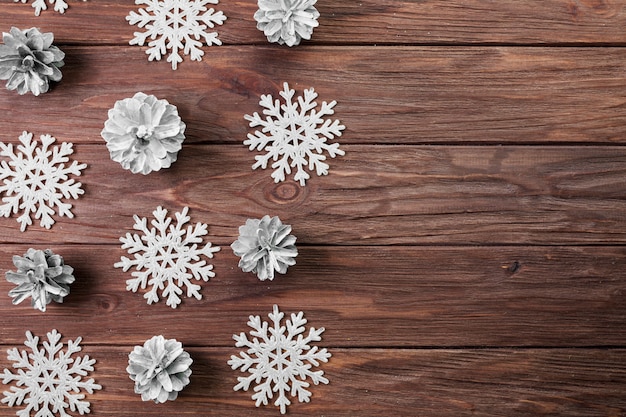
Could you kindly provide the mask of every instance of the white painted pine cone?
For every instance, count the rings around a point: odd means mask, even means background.
[[[185,138],[184,133],[186,126],[179,116],[177,108],[166,100],[158,99],[154,96],[138,92],[131,98],[117,101],[112,109],[108,113],[108,119],[105,123],[101,135],[105,140],[112,159],[133,173],[140,173],[145,174],[165,168],[169,168],[176,159]]]

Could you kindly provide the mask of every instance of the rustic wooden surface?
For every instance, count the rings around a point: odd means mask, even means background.
[[[132,0],[72,0],[64,16],[47,10],[36,18],[30,5],[1,0],[0,29],[37,27],[55,34],[56,42],[67,54],[63,81],[42,97],[22,96],[0,89],[0,140],[15,143],[23,129],[75,143],[75,159],[89,165],[81,178],[86,194],[74,204],[75,219],[60,218],[50,231],[35,225],[22,234],[14,218],[0,218],[0,270],[12,270],[11,257],[31,247],[54,249],[76,268],[77,281],[64,305],[52,305],[44,315],[25,303],[13,307],[7,294],[13,285],[0,280],[0,324],[2,349],[22,345],[27,328],[40,336],[55,327],[68,339],[83,336],[84,352],[98,360],[93,376],[104,388],[90,396],[93,416],[205,416],[280,415],[274,406],[255,408],[248,392],[232,392],[238,374],[225,363],[237,351],[231,336],[245,330],[249,314],[265,316],[276,303],[286,312],[304,311],[311,327],[326,327],[322,343],[334,356],[323,367],[331,384],[313,387],[312,402],[288,407],[291,416],[626,416],[626,6],[626,0],[319,0],[320,24],[311,41],[294,48],[269,45],[253,20],[255,0],[223,1],[216,7],[229,17],[218,31],[225,46],[208,48],[201,64],[186,59],[174,73],[167,62],[148,62],[143,48],[127,45],[136,29],[123,19],[134,7]],[[161,303],[148,307],[140,295],[125,291],[126,274],[112,266],[124,253],[117,239],[132,228],[134,214],[149,217],[158,204],[175,211],[189,205],[192,220],[208,223],[210,240],[223,249],[213,259],[216,277],[202,285],[203,300],[187,300],[175,311]],[[253,155],[241,144],[249,130],[243,116],[259,110],[258,95],[278,92],[285,81],[299,91],[314,86],[321,100],[337,100],[336,116],[347,128],[339,141],[347,155],[331,160],[330,176],[312,178],[304,188],[291,180],[275,185],[266,171],[252,171]],[[188,127],[186,144],[173,168],[146,176],[132,175],[110,159],[99,133],[113,103],[140,90],[175,103]],[[129,350],[157,333],[182,341],[195,360],[191,383],[175,402],[159,405],[140,401],[125,370]],[[300,252],[295,266],[271,283],[241,272],[229,247],[246,219],[274,214],[293,226]],[[0,416],[13,416],[16,410],[2,404]],[[0,369],[11,365],[0,355]]]

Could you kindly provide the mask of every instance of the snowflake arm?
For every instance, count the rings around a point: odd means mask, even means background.
[[[54,10],[59,13],[63,14],[68,7],[68,4],[63,0],[48,0],[51,5],[55,4],[54,5]],[[35,16],[39,16],[42,10],[46,10],[47,6],[45,0],[35,0],[32,5],[35,10]],[[26,3],[27,0],[13,0],[16,2]]]
[[[2,183],[0,187],[0,195],[3,195],[0,207],[0,216],[7,217],[23,209],[23,213],[17,219],[21,226],[21,232],[33,223],[31,215],[40,220],[40,225],[48,230],[55,222],[53,216],[57,207],[59,216],[73,218],[72,205],[61,199],[77,199],[84,193],[81,183],[69,178],[69,175],[81,176],[81,171],[88,166],[74,161],[68,167],[69,157],[73,152],[73,144],[64,142],[59,146],[50,147],[57,140],[50,135],[40,135],[41,147],[37,141],[32,141],[33,135],[25,131],[19,137],[20,143],[15,154],[13,145],[0,142],[0,155],[9,159],[0,162],[0,179]]]
[[[203,41],[208,46],[222,44],[218,37],[217,32],[207,32],[206,29],[221,25],[226,20],[226,16],[220,11],[216,11],[212,8],[207,8],[206,4],[217,4],[219,0],[134,0],[137,5],[146,5],[145,9],[130,12],[126,19],[131,25],[136,25],[140,28],[146,28],[145,32],[135,32],[134,37],[128,44],[142,46],[147,43],[148,47],[146,51],[149,61],[160,60],[169,50],[170,54],[166,60],[172,64],[172,69],[176,70],[179,63],[183,60],[180,51],[190,56],[192,61],[201,61],[204,54],[202,49]]]
[[[237,348],[247,348],[238,356],[232,355],[228,363],[232,369],[238,369],[243,372],[249,372],[248,376],[237,377],[238,384],[233,389],[247,391],[252,383],[256,383],[252,397],[257,407],[268,404],[269,399],[273,399],[274,393],[279,394],[273,405],[280,408],[282,414],[286,414],[286,407],[292,403],[286,394],[297,396],[299,402],[310,402],[311,392],[307,389],[310,385],[307,378],[315,384],[329,384],[322,370],[312,371],[310,368],[319,366],[321,362],[327,362],[331,355],[325,348],[320,349],[316,346],[310,346],[310,343],[320,341],[325,328],[310,328],[308,335],[304,336],[306,322],[303,312],[293,315],[282,325],[284,315],[275,304],[273,310],[268,316],[272,325],[257,316],[250,316],[247,324],[252,329],[250,333],[251,339],[243,332],[233,336]]]
[[[252,116],[244,115],[250,127],[258,127],[262,129],[248,134],[244,143],[250,150],[265,151],[265,155],[256,155],[252,169],[266,169],[272,160],[271,167],[274,171],[271,175],[275,182],[282,182],[295,169],[294,179],[304,186],[311,175],[306,170],[314,170],[317,175],[327,175],[329,166],[326,162],[326,154],[332,158],[345,154],[337,142],[330,144],[326,141],[340,136],[345,128],[337,119],[333,121],[325,118],[334,114],[335,101],[328,103],[323,101],[318,112],[315,100],[318,96],[313,88],[304,90],[304,95],[294,100],[295,90],[289,88],[288,84],[284,82],[284,88],[279,94],[285,100],[283,104],[269,95],[262,95],[259,103],[263,109],[264,119],[256,111]]]
[[[39,349],[39,337],[33,336],[30,330],[26,332],[25,346],[31,350],[30,355],[24,350],[20,351],[16,348],[8,350],[8,360],[13,361],[13,368],[18,369],[15,374],[5,368],[1,381],[6,385],[16,381],[16,385],[10,386],[10,391],[5,391],[1,402],[11,407],[25,404],[25,408],[17,412],[18,417],[29,417],[31,410],[37,411],[36,417],[53,417],[57,412],[62,417],[70,417],[65,410],[77,411],[82,415],[90,412],[90,403],[84,400],[85,396],[81,391],[85,391],[90,394],[102,387],[91,378],[85,380],[81,379],[94,369],[95,360],[86,355],[81,357],[72,357],[81,350],[80,343],[82,339],[78,337],[73,341],[68,341],[67,349],[63,351],[63,346],[60,342],[61,336],[55,329],[47,334],[48,340],[42,343],[43,347]]]
[[[175,308],[181,303],[182,287],[186,288],[186,296],[201,300],[200,285],[195,284],[192,280],[208,282],[214,276],[213,265],[208,264],[202,257],[213,258],[213,253],[219,251],[220,247],[213,247],[210,242],[200,247],[204,236],[208,234],[208,226],[203,223],[185,227],[190,219],[187,207],[175,214],[176,224],[172,222],[167,210],[159,206],[153,213],[154,218],[150,223],[152,227],[148,227],[147,219],[134,215],[134,229],[143,234],[141,235],[128,233],[120,239],[123,249],[127,250],[133,259],[123,256],[114,266],[120,268],[125,272],[134,267],[131,274],[133,278],[126,280],[127,290],[134,292],[150,286],[144,297],[149,305],[159,301],[159,291],[169,307]]]

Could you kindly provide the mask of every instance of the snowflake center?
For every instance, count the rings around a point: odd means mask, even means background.
[[[301,122],[297,121],[292,121],[290,128],[286,130],[287,142],[291,144],[293,147],[297,148],[306,141],[306,137],[303,133],[305,130],[305,126]]]
[[[24,185],[28,186],[28,187],[33,193],[37,193],[40,190],[45,190],[46,188],[42,180],[44,179],[40,165],[37,165],[34,172],[31,170],[25,172]]]
[[[171,9],[166,12],[167,18],[164,25],[165,27],[171,26],[174,30],[178,30],[181,26],[185,28],[185,23],[184,14],[181,13],[183,7],[177,3],[172,5]]]
[[[187,260],[186,251],[186,247],[181,245],[181,242],[173,236],[165,236],[165,239],[161,240],[155,248],[156,250],[156,254],[154,260],[156,265],[160,263],[160,267],[164,270],[172,270],[170,269],[178,270],[178,264],[179,260]]]
[[[55,378],[55,372],[52,368],[52,374],[47,370],[42,370],[42,383],[41,388],[46,390],[47,397],[51,399],[55,397],[54,394],[57,388],[62,382],[59,378]]]
[[[277,371],[277,380],[287,380],[290,374],[289,369],[290,362],[288,359],[289,354],[282,344],[278,344],[276,348],[275,355],[271,367]]]

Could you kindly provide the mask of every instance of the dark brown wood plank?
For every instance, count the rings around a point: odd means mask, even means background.
[[[626,115],[624,111],[626,91],[626,48],[504,48],[407,47],[387,48],[365,47],[311,47],[292,49],[257,47],[225,47],[212,50],[201,63],[184,61],[175,73],[167,62],[148,62],[141,48],[125,47],[68,47],[63,80],[50,92],[38,97],[0,89],[0,128],[3,140],[10,140],[25,128],[72,136],[75,141],[98,143],[107,112],[116,102],[141,91],[166,99],[177,106],[187,126],[188,142],[241,143],[250,129],[242,116],[263,111],[258,102],[261,94],[272,94],[275,98],[286,81],[300,93],[313,86],[319,94],[319,102],[336,100],[335,115],[346,127],[342,143],[410,144],[507,143],[590,143],[623,144],[626,137]]]
[[[592,0],[538,0],[528,1],[506,0],[495,1],[465,0],[389,0],[382,2],[374,0],[358,1],[319,1],[316,7],[320,12],[319,27],[315,29],[311,43],[362,44],[407,44],[424,43],[433,44],[466,43],[550,44],[613,43],[623,44],[626,40],[626,14],[623,0],[604,1]],[[10,26],[29,27],[36,25],[54,33],[61,43],[108,44],[126,44],[138,29],[124,21],[130,11],[139,8],[125,0],[92,0],[84,2],[69,0],[70,7],[63,16],[48,10],[36,18],[29,4],[14,4],[7,1],[1,5],[0,28],[6,31]],[[257,8],[255,0],[223,1],[213,8],[224,12],[228,19],[218,30],[220,39],[227,44],[255,43],[266,44],[266,38],[257,28],[253,16]]]
[[[19,343],[26,328],[41,333],[59,325],[66,333],[83,335],[87,344],[133,344],[137,338],[162,332],[196,346],[231,346],[233,334],[246,330],[249,315],[267,316],[275,303],[286,313],[304,311],[311,327],[326,327],[323,340],[329,346],[356,347],[423,346],[623,346],[626,342],[626,308],[624,301],[626,250],[622,247],[551,247],[485,248],[451,247],[442,248],[398,247],[301,247],[296,265],[271,282],[261,282],[252,274],[243,273],[237,266],[238,259],[227,245],[212,259],[216,276],[202,286],[203,300],[185,299],[175,311],[161,302],[148,306],[141,294],[124,290],[131,273],[112,267],[125,252],[117,246],[62,245],[33,245],[42,249],[50,247],[75,268],[77,280],[64,304],[51,305],[45,314],[32,309],[28,301],[14,307],[6,293],[15,285],[0,280],[0,325],[3,343]],[[28,246],[0,246],[0,266],[2,273],[13,269],[12,255],[22,255]]]
[[[133,226],[133,214],[148,218],[159,204],[172,211],[190,206],[192,220],[208,223],[215,242],[230,244],[238,235],[238,228],[249,218],[259,218],[266,214],[276,215],[292,226],[301,244],[352,244],[356,245],[417,244],[625,244],[626,226],[624,222],[626,185],[623,180],[626,167],[626,147],[532,147],[344,146],[347,155],[332,160],[329,176],[313,177],[304,188],[292,180],[276,184],[270,176],[271,170],[251,170],[255,155],[243,146],[186,146],[180,153],[179,160],[169,169],[147,175],[132,174],[110,159],[104,143],[98,145],[76,145],[75,160],[89,164],[80,179],[84,185],[85,195],[74,202],[74,219],[59,217],[52,229],[46,230],[37,223],[20,233],[16,216],[0,219],[0,229],[5,243],[40,242],[113,243]],[[69,140],[74,138],[60,134],[58,139]]]
[[[330,384],[311,387],[312,397],[309,404],[295,402],[286,410],[289,416],[329,415],[336,416],[376,416],[385,415],[453,417],[466,416],[544,416],[565,415],[574,417],[619,416],[626,412],[626,400],[622,391],[626,380],[626,350],[571,349],[555,350],[413,350],[383,349],[349,350],[333,348],[329,362],[321,366]],[[91,416],[131,417],[172,415],[181,416],[239,416],[244,415],[273,416],[280,415],[278,409],[271,405],[255,408],[250,392],[233,391],[239,371],[232,371],[226,361],[239,351],[234,347],[217,349],[187,348],[194,361],[190,383],[175,401],[157,405],[150,402],[143,403],[138,395],[134,394],[132,383],[125,371],[130,347],[88,347],[82,351],[97,360],[96,368],[92,375],[104,388],[88,396],[91,406]],[[0,417],[15,416],[15,410],[1,404]],[[0,366],[9,366],[5,358],[0,358]],[[137,337],[137,344],[143,343],[142,336],[151,337],[143,334]]]

